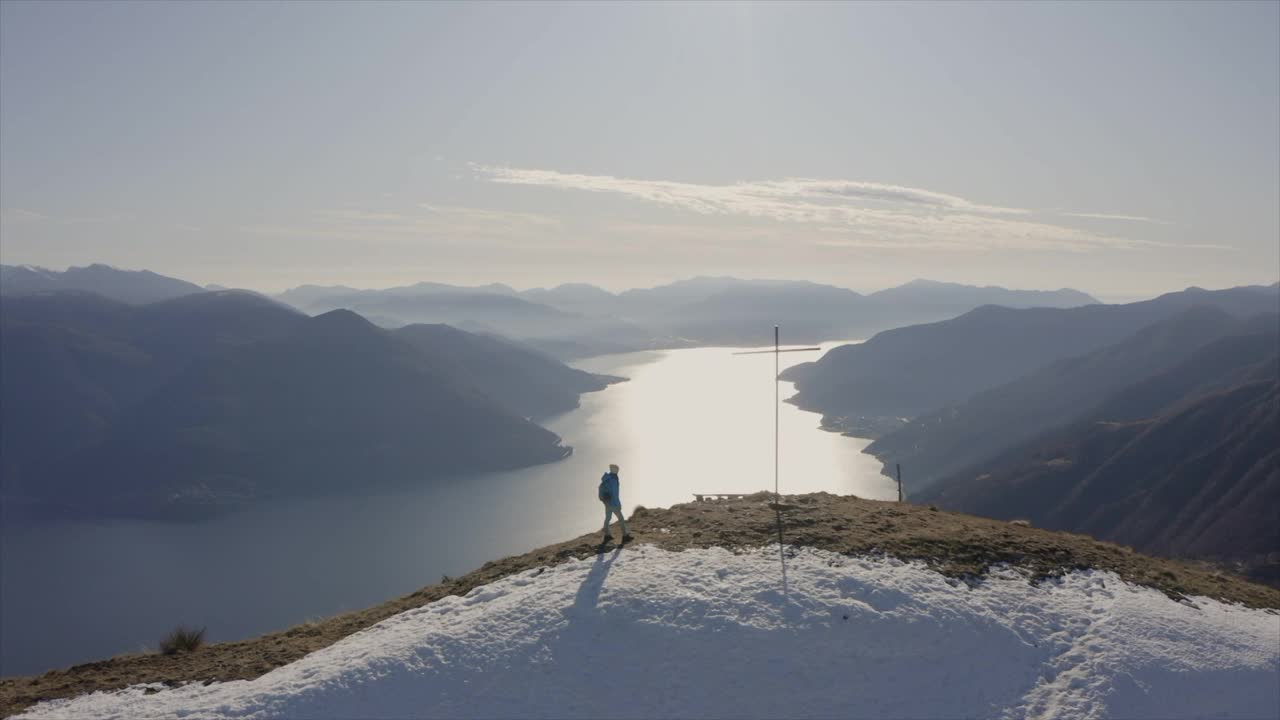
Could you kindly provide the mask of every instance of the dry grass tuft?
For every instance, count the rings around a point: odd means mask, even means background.
[[[161,640],[159,648],[162,655],[175,655],[181,652],[186,653],[193,652],[203,646],[206,629],[202,628],[197,630],[180,625]]]

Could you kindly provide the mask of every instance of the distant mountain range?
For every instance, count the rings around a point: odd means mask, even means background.
[[[487,294],[491,295],[514,296],[518,294],[514,289],[503,284],[493,284],[469,287],[430,282],[421,282],[411,285],[377,290],[359,289],[343,286],[329,286],[303,285],[280,293],[276,298],[297,308],[315,305],[330,305],[345,299],[352,302],[376,297],[397,296],[403,297],[444,293]]]
[[[201,293],[137,307],[80,292],[7,296],[0,305],[0,424],[0,491],[10,508],[114,514],[161,515],[233,505],[264,497],[350,491],[369,487],[424,482],[444,475],[510,468],[555,460],[570,452],[556,436],[530,420],[576,407],[578,395],[618,380],[573,370],[539,353],[507,342],[444,327],[412,326],[393,331],[382,329],[346,310],[311,318],[261,296],[234,291]]]
[[[562,357],[692,345],[761,345],[772,340],[772,324],[782,325],[788,342],[808,342],[861,337],[892,327],[952,317],[983,304],[997,303],[1012,307],[1044,306],[1066,307],[1097,302],[1089,296],[1072,290],[1047,292],[981,288],[920,280],[866,296],[844,288],[799,281],[749,280],[727,277],[700,277],[651,288],[630,290],[617,294],[583,283],[520,292],[503,285],[463,287],[429,283],[379,290],[301,286],[276,297],[310,313],[346,307],[388,326],[413,322],[445,322],[471,330],[493,332],[518,339]]]
[[[994,286],[980,287],[918,279],[903,285],[869,294],[868,297],[885,304],[890,304],[923,312],[950,312],[959,305],[969,305],[976,308],[985,305],[997,305],[1016,308],[1037,307],[1074,307],[1099,303],[1092,296],[1076,290],[1065,288],[1054,291],[1028,290],[1012,290]]]
[[[1056,361],[1116,343],[1139,330],[1196,305],[1213,306],[1240,318],[1278,310],[1280,295],[1274,287],[1247,287],[1216,291],[1192,289],[1126,305],[1092,305],[1067,309],[984,306],[950,320],[893,329],[876,335],[864,343],[837,347],[815,362],[796,365],[783,373],[783,378],[795,382],[797,392],[792,401],[800,407],[830,415],[883,415],[912,417],[957,404],[978,393],[988,390]]]
[[[418,323],[449,324],[472,332],[494,334],[519,340],[557,355],[573,357],[580,346],[584,354],[595,354],[678,346],[686,343],[617,318],[585,315],[526,300],[513,294],[434,286],[425,291],[421,284],[413,289],[393,289],[385,291],[362,291],[315,298],[296,306],[309,313],[319,313],[337,309],[353,310],[386,328]],[[298,294],[290,292],[277,297],[293,297],[297,303]]]
[[[863,295],[847,289],[801,281],[749,280],[730,277],[698,277],[659,286],[614,293],[589,284],[577,283],[520,291],[503,284],[460,286],[431,282],[375,290],[338,286],[303,285],[276,295],[276,299],[313,316],[341,308],[354,311],[381,326],[391,328],[417,323],[448,324],[468,331],[509,337],[563,359],[618,352],[715,344],[738,346],[764,345],[772,340],[772,324],[781,325],[786,342],[810,342],[867,337],[882,330],[954,317],[982,305],[993,304],[1008,307],[1069,307],[1097,303],[1092,297],[1074,290],[1028,291],[916,280],[899,287]],[[146,271],[124,271],[101,264],[59,272],[22,266],[0,266],[0,292],[7,296],[56,291],[90,292],[134,305],[224,288],[218,285],[201,286]]]

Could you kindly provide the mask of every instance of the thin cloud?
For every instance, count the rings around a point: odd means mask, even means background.
[[[758,218],[783,223],[799,223],[841,228],[851,234],[847,240],[833,241],[828,237],[824,245],[839,242],[850,245],[925,248],[947,247],[962,250],[1015,249],[1085,251],[1106,248],[1164,247],[1163,243],[1132,239],[1028,218],[1032,210],[981,204],[958,196],[924,189],[861,181],[800,178],[715,185],[659,180],[647,180],[473,164],[472,169],[485,179],[497,183],[618,194],[698,214]]]
[[[1092,219],[1110,220],[1132,222],[1150,223],[1164,225],[1172,225],[1172,222],[1141,216],[1117,214],[1095,213],[1076,213],[1066,212],[1060,214],[1065,216]]]
[[[19,222],[38,222],[50,220],[50,216],[37,212],[20,208],[0,208],[0,219]]]
[[[0,208],[0,220],[7,222],[36,223],[45,223],[69,225],[116,223],[133,219],[133,215],[125,213],[118,213],[102,216],[86,216],[78,217],[53,215],[21,208]]]
[[[957,196],[922,189],[879,183],[859,181],[793,178],[777,181],[738,183],[734,186],[743,192],[763,197],[769,197],[856,200],[913,205],[938,209],[999,214],[1028,214],[1029,210],[978,204]]]
[[[472,241],[547,236],[560,227],[559,219],[532,213],[514,212],[457,206],[444,206],[422,203],[403,211],[349,207],[317,211],[302,219],[283,223],[263,223],[241,226],[241,231],[257,235],[299,238],[320,238],[366,242],[429,242],[435,244],[453,244]]]
[[[1188,243],[1190,244],[1168,245],[1171,247],[1178,247],[1188,249],[1216,250],[1223,251],[1235,251],[1239,249],[1235,247],[1227,245],[1212,243]]]
[[[676,206],[707,214],[726,212],[767,215],[783,211],[779,204],[808,203],[811,209],[825,203],[853,200],[905,205],[944,210],[999,214],[1028,214],[1029,210],[978,204],[957,196],[921,189],[873,182],[795,178],[772,181],[740,182],[729,185],[709,185],[657,180],[637,180],[612,176],[562,173],[558,171],[475,165],[474,169],[494,182],[624,194],[659,203]],[[793,213],[781,212],[784,218],[791,218]]]
[[[545,227],[556,227],[561,224],[559,219],[534,213],[494,210],[461,206],[448,206],[420,203],[417,207],[441,218],[449,218],[456,221],[483,222],[507,225],[525,225]]]

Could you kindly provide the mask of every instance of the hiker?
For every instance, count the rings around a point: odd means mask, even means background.
[[[627,532],[626,522],[622,512],[619,489],[618,464],[609,464],[609,471],[602,476],[598,490],[598,497],[605,507],[605,516],[602,545],[611,542],[612,538],[608,528],[614,514],[616,514],[620,523],[622,534],[621,544],[625,544],[634,538]]]

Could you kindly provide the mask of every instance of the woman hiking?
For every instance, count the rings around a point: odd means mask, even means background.
[[[626,522],[622,512],[619,489],[618,464],[609,464],[609,471],[602,476],[598,489],[598,497],[605,507],[605,515],[602,545],[606,545],[612,541],[612,537],[609,531],[609,525],[615,512],[620,523],[622,534],[621,545],[630,541],[634,538],[627,532]]]

